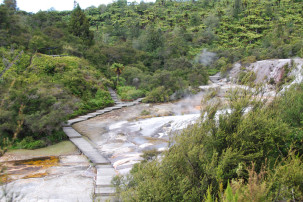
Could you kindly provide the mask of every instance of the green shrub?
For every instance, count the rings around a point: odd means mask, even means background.
[[[214,69],[207,69],[208,75],[212,76],[213,75],[214,75],[219,72],[219,70],[212,68]]]
[[[85,100],[80,103],[79,102],[78,108],[72,115],[72,117],[89,112],[97,109],[101,109],[114,104],[114,102],[111,97],[109,92],[102,89],[98,89],[96,93],[94,98],[91,98],[87,100]]]
[[[161,102],[165,102],[169,101],[169,94],[167,90],[166,90],[164,86],[159,86],[161,87],[158,87],[154,89],[150,92],[148,93],[146,99],[145,97],[144,102],[150,102],[154,103]]]
[[[30,149],[30,150],[39,148],[47,146],[46,145],[46,143],[42,140],[34,140],[33,137],[29,136],[28,136],[24,138],[20,141],[21,142],[16,143],[16,148],[21,149]]]
[[[110,94],[104,88],[103,82],[108,83],[103,77],[95,68],[90,66],[86,60],[75,57],[53,57],[41,54],[35,54],[32,58],[31,64],[29,67],[29,55],[25,54],[4,74],[2,82],[0,86],[0,96],[1,100],[0,107],[0,131],[1,137],[7,137],[11,139],[14,137],[16,131],[18,131],[18,138],[21,139],[28,137],[33,137],[35,141],[33,146],[41,144],[37,140],[42,139],[49,143],[54,143],[64,139],[65,135],[61,132],[62,123],[71,117],[109,106],[113,104]],[[14,53],[10,58],[16,57]]]
[[[288,156],[283,160],[278,162],[274,169],[269,169],[266,164],[260,172],[256,172],[254,163],[246,169],[248,174],[248,178],[247,183],[244,179],[232,180],[231,184],[232,192],[237,193],[239,202],[252,201],[275,201],[286,200],[302,201],[303,197],[303,189],[302,185],[303,175],[303,169],[302,156],[297,156],[294,152],[290,152]],[[230,189],[230,185],[226,190]]]
[[[292,127],[301,128],[303,124],[303,84],[292,86],[291,89],[284,92],[282,96],[279,97],[275,100],[277,105],[276,107],[278,114],[285,122],[289,123]]]
[[[130,176],[120,179],[120,188],[122,199],[129,201],[142,201],[146,200],[165,201],[202,201],[207,194],[209,198],[217,198],[223,201],[236,201],[241,198],[245,201],[255,201],[244,197],[255,197],[257,201],[263,201],[272,200],[271,194],[284,193],[279,198],[291,199],[291,190],[293,190],[295,199],[301,200],[303,192],[300,185],[302,164],[301,158],[297,158],[296,167],[289,164],[281,163],[282,168],[278,175],[275,170],[277,163],[288,157],[291,149],[297,150],[300,146],[296,147],[297,138],[293,136],[293,131],[288,124],[284,122],[278,114],[273,113],[271,106],[256,99],[252,99],[253,95],[246,91],[238,94],[231,94],[226,107],[231,111],[223,113],[219,117],[215,115],[219,105],[210,106],[206,107],[206,112],[202,114],[203,120],[174,136],[172,145],[167,152],[163,153],[160,160],[146,155],[147,160],[135,165],[132,170]],[[267,169],[273,171],[276,180],[269,181],[268,187],[261,181],[253,181],[257,175],[248,172],[246,168],[251,162],[255,162],[254,173],[262,173],[265,164]],[[256,185],[256,189],[244,194],[241,190],[233,192],[235,183],[228,184],[233,179],[243,181],[248,189],[252,189],[251,186]],[[287,177],[281,177],[288,169],[292,170]],[[164,88],[158,88],[159,92],[163,94]],[[245,113],[249,106],[251,111]],[[278,184],[271,187],[274,183]],[[246,92],[247,96],[243,96]]]
[[[146,110],[142,110],[140,114],[140,115],[144,116],[152,114],[151,113],[151,112]]]
[[[252,63],[256,62],[256,56],[250,56],[246,57],[240,61],[242,62],[244,66],[247,65],[251,64]]]
[[[239,83],[243,85],[248,85],[253,86],[254,84],[255,78],[256,80],[256,76],[255,72],[251,71],[247,72],[240,72],[239,77]]]
[[[119,86],[117,92],[119,96],[120,96],[121,100],[130,101],[130,100],[134,100],[136,99],[144,96],[144,92],[142,90],[138,90],[134,87],[130,86]]]

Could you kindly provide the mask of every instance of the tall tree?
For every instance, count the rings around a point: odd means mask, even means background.
[[[91,42],[93,38],[93,34],[89,29],[89,23],[84,13],[78,4],[76,8],[73,11],[71,15],[71,17],[69,25],[69,31],[74,35],[80,38],[84,41],[90,43],[92,43]]]
[[[0,29],[7,29],[9,26],[9,18],[7,6],[6,8],[4,5],[0,5]]]
[[[241,11],[241,0],[235,0],[234,3],[233,14],[235,18],[237,18]]]
[[[4,0],[4,3],[6,7],[12,10],[16,11],[17,7],[17,1],[15,0]]]

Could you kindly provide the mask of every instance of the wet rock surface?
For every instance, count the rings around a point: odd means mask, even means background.
[[[143,152],[149,150],[154,150],[163,151],[167,149],[170,140],[170,136],[174,133],[181,130],[191,124],[195,123],[200,116],[200,112],[199,108],[203,94],[203,93],[188,98],[178,102],[162,104],[142,104],[124,108],[109,112],[91,119],[73,125],[73,128],[83,135],[89,138],[96,146],[99,152],[104,156],[109,159],[116,171],[121,174],[125,174],[129,172],[133,165],[141,161]]]
[[[90,165],[86,157],[82,155],[67,155],[69,156],[52,157],[44,159],[33,159],[29,161],[14,161],[7,163],[7,175],[14,180],[6,185],[1,187],[0,194],[0,201],[46,201],[92,201],[93,198],[94,188],[95,169]],[[19,171],[14,173],[14,170],[19,164]]]

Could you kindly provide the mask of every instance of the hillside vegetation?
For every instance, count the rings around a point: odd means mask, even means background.
[[[159,102],[182,97],[188,90],[207,83],[208,76],[220,71],[225,72],[231,68],[233,63],[239,61],[245,64],[259,60],[275,58],[303,57],[302,40],[302,1],[298,0],[290,1],[261,0],[253,1],[236,0],[216,1],[173,1],[159,0],[154,3],[128,3],[124,0],[118,0],[111,4],[88,8],[83,11],[77,6],[73,12],[43,11],[33,14],[20,11],[13,11],[1,4],[2,14],[0,45],[5,46],[21,46],[25,49],[46,54],[67,54],[85,58],[117,86],[116,74],[111,67],[114,63],[121,64],[125,67],[120,77],[118,85],[134,86],[138,91],[126,99],[135,98],[139,95],[146,94],[149,102]],[[128,92],[120,90],[121,95]],[[81,19],[81,23],[76,23],[77,19]]]
[[[154,3],[128,3],[124,0],[118,0],[111,4],[88,8],[83,11],[78,5],[71,11],[58,12],[53,10],[28,13],[17,9],[15,0],[5,0],[0,6],[0,105],[0,140],[0,156],[7,147],[33,149],[54,143],[65,138],[61,128],[63,122],[71,117],[113,104],[107,89],[108,86],[115,88],[123,100],[130,100],[146,95],[145,102],[167,102],[197,91],[198,85],[208,84],[208,76],[219,72],[226,73],[236,61],[245,66],[257,60],[277,58],[303,57],[303,0],[194,0],[190,1],[158,0]],[[281,201],[289,200],[303,201],[302,131],[303,97],[302,85],[298,85],[268,103],[249,92],[230,95],[226,107],[232,111],[216,117],[216,112],[221,104],[215,103],[204,110],[204,120],[185,130],[174,139],[169,150],[157,157],[157,152],[150,151],[144,155],[145,160],[134,167],[129,176],[116,178],[114,182],[121,197],[126,201]],[[250,112],[244,113],[249,106]]]
[[[32,149],[44,146],[65,139],[65,134],[61,131],[62,123],[71,117],[93,110],[105,107],[113,104],[111,97],[104,85],[107,81],[102,74],[93,67],[84,59],[72,56],[68,57],[54,57],[41,54],[28,55],[27,53],[21,53],[19,58],[16,63],[7,70],[1,79],[0,84],[1,97],[0,110],[0,131],[1,137],[12,139],[15,135],[19,140],[14,147]],[[1,53],[6,58],[14,58],[19,52],[19,50],[9,50],[1,49]]]

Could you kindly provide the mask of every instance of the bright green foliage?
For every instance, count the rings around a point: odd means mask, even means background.
[[[24,138],[28,138],[16,144],[16,147],[31,148],[31,149],[64,139],[65,136],[61,129],[62,123],[72,116],[108,106],[113,103],[101,80],[103,75],[88,64],[86,60],[75,57],[53,57],[41,54],[36,54],[31,58],[28,54],[23,54],[19,60],[3,75],[3,79],[0,86],[1,97],[0,110],[0,129],[1,139],[4,137],[12,138],[16,136],[20,141]],[[6,51],[2,48],[1,55],[9,59],[14,58],[18,51]]]
[[[144,92],[141,90],[137,90],[135,87],[131,86],[120,86],[119,88],[118,86],[117,92],[120,97],[121,100],[126,101],[134,100],[141,97],[144,97]]]
[[[205,198],[205,202],[213,202],[214,201],[211,194],[211,187],[208,187],[207,192],[207,196]]]
[[[228,182],[225,192],[225,199],[222,201],[229,202],[238,202],[238,195],[237,193],[234,195],[231,187],[229,182]]]
[[[186,51],[188,47],[209,48],[219,53],[220,58],[225,55],[229,60],[234,62],[242,57],[253,55],[264,59],[274,57],[289,57],[290,55],[298,55],[301,49],[302,39],[300,34],[302,31],[302,17],[300,13],[302,6],[300,1],[294,2],[290,2],[286,0],[279,3],[264,0],[258,1],[229,0],[227,1],[198,1],[194,3],[190,1],[183,2],[175,1],[167,2],[163,5],[160,1],[153,4],[149,3],[131,4],[127,6],[114,3],[102,8],[102,12],[97,8],[91,8],[85,11],[91,19],[90,24],[98,27],[100,35],[108,35],[111,43],[122,43],[120,39],[127,40],[132,40],[137,48],[156,54],[161,57],[167,57],[167,52],[174,51],[178,54],[187,55]],[[118,30],[112,30],[113,25]]]
[[[19,142],[17,143],[15,148],[20,149],[35,149],[39,148],[47,146],[46,145],[46,143],[42,140],[34,140],[33,137],[29,136],[28,136],[24,138]]]

